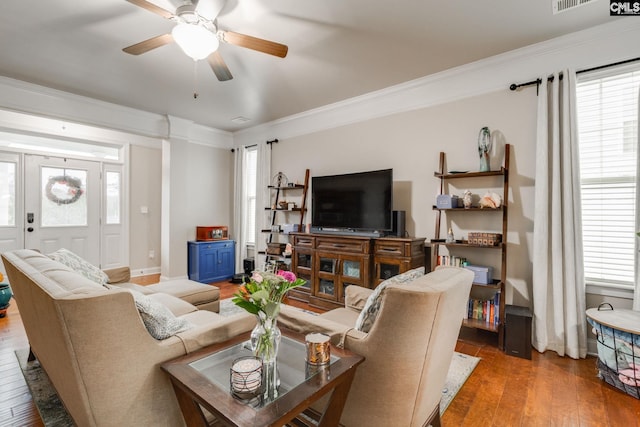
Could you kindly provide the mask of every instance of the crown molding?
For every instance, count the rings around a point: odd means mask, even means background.
[[[173,116],[166,115],[167,131],[165,138],[172,139],[181,139],[193,143],[212,147],[229,149],[233,147],[233,133],[200,125],[192,121]]]
[[[243,145],[267,138],[290,138],[395,114],[434,106],[501,90],[508,90],[510,83],[532,80],[564,68],[582,69],[640,56],[640,44],[628,42],[621,43],[620,40],[636,40],[640,38],[640,28],[631,16],[609,23],[497,55],[427,76],[290,116],[264,124],[234,132],[235,145]]]
[[[166,127],[164,116],[160,115],[67,92],[15,79],[0,76],[0,108],[6,109],[42,117],[120,130],[134,134],[150,137],[157,137],[162,136]]]
[[[72,121],[34,115],[0,108],[0,129],[10,133],[32,134],[50,138],[56,138],[65,140],[82,142],[87,141],[117,146],[128,144],[140,145],[152,148],[159,148],[159,139],[141,135],[137,135],[113,129],[101,128],[91,125],[86,125]]]
[[[157,114],[70,93],[6,77],[0,76],[0,123],[3,115],[8,115],[17,122],[4,121],[1,125],[7,129],[48,134],[79,139],[96,140],[95,138],[107,138],[101,142],[137,144],[161,148],[161,139],[169,137],[184,139],[192,143],[230,149],[233,145],[233,137],[231,133],[201,125],[189,120]],[[169,129],[173,127],[174,131],[170,136]],[[73,133],[70,129],[76,129],[78,133]],[[63,127],[66,131],[61,133]]]

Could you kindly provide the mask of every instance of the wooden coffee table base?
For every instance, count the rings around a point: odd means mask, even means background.
[[[208,347],[197,352],[163,364],[161,368],[168,373],[187,426],[191,427],[209,426],[202,408],[214,415],[217,421],[212,425],[217,426],[282,426],[286,425],[301,426],[318,426],[327,427],[338,426],[357,367],[365,358],[332,346],[331,353],[339,358],[330,365],[330,375],[315,375],[301,382],[272,402],[257,408],[237,400],[225,389],[203,375],[188,364],[213,355],[223,350],[236,346],[249,338],[248,333],[226,342]],[[321,415],[310,409],[310,406],[330,392],[325,412]],[[283,338],[300,343],[304,340],[301,335],[282,329]]]

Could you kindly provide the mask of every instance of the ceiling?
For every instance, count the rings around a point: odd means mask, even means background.
[[[218,27],[286,44],[290,48],[285,59],[221,42],[219,50],[234,77],[231,81],[219,82],[205,61],[194,62],[173,43],[138,56],[123,53],[122,48],[171,30],[174,23],[124,0],[15,0],[2,2],[0,17],[0,75],[159,114],[167,114],[226,131],[234,131],[264,123],[421,77],[497,54],[611,21],[607,1],[599,0],[553,15],[552,0],[491,0],[473,1],[451,0],[228,0],[218,18]],[[172,13],[182,0],[148,0]],[[243,124],[231,120],[237,117],[250,119]]]

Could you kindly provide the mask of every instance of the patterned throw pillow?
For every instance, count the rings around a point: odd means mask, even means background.
[[[160,303],[137,291],[129,290],[133,295],[136,306],[146,328],[152,337],[158,340],[163,340],[194,326],[186,319],[176,317],[169,309]]]
[[[410,282],[424,275],[426,270],[423,266],[392,277],[384,281],[377,286],[374,291],[369,297],[356,322],[355,329],[363,332],[368,333],[373,325],[379,311],[382,298],[382,291],[388,286],[392,284],[401,284]]]
[[[88,279],[102,286],[106,285],[109,279],[105,273],[97,267],[88,262],[76,254],[64,248],[62,248],[48,255],[52,259],[61,263],[79,273]]]

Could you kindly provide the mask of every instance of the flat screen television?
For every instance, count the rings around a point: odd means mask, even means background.
[[[383,235],[392,230],[392,216],[393,202],[392,197],[393,175],[392,169],[379,170],[346,174],[312,177],[311,232],[318,232],[375,235]]]

